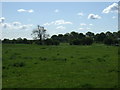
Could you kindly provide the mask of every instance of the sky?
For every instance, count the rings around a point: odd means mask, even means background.
[[[85,33],[84,34],[89,31],[92,32],[96,33],[105,32],[109,31],[114,32],[118,31],[118,3],[114,2],[2,2],[1,4],[0,2],[0,6],[2,6],[2,15],[0,18],[0,26],[2,29],[2,39],[6,38],[10,39],[22,37],[23,38],[32,39],[32,37],[31,35],[33,30],[37,28],[37,25],[43,26],[47,31],[47,33],[51,36],[55,34],[58,35],[58,34],[62,34],[69,33],[73,31],[81,33]],[[1,9],[0,11],[1,13]]]

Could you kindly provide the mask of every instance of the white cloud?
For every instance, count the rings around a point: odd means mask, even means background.
[[[58,20],[50,22],[51,23],[48,22],[42,25],[45,25],[43,26],[55,25],[59,25],[70,24],[74,24],[72,22],[63,20],[63,19],[59,20]]]
[[[12,22],[13,26],[20,26],[22,24],[19,22],[13,22],[13,24]]]
[[[31,9],[27,11],[29,12],[30,13],[34,12],[35,11]]]
[[[61,20],[57,20],[53,23],[55,23],[55,25],[68,24],[72,24],[72,22]]]
[[[100,19],[102,18],[98,15],[93,14],[89,14],[88,17],[88,19]]]
[[[113,3],[113,4],[105,8],[102,12],[103,13],[107,13],[114,12],[118,12],[118,4],[117,3]]]
[[[30,10],[20,9],[19,9],[16,11],[20,12],[24,12],[33,13],[35,11],[31,9]]]
[[[93,24],[88,24],[91,26],[93,26]]]
[[[11,24],[7,23],[3,23],[2,22],[1,27],[5,29],[7,28],[11,28]]]
[[[93,24],[89,24],[81,23],[80,26],[93,26]]]
[[[86,24],[84,23],[79,24],[82,26],[86,26]]]
[[[92,29],[88,27],[86,28],[79,28],[79,30],[88,30]]]
[[[79,30],[83,30],[85,28],[79,28]]]
[[[3,23],[5,19],[4,17],[0,17],[0,23]]]
[[[16,11],[20,12],[26,12],[26,10],[22,9],[20,9]]]
[[[32,28],[33,26],[33,24],[24,24],[26,25],[19,23],[21,22],[13,22],[11,23],[2,23],[1,27],[4,29],[13,30],[27,30]]]
[[[56,13],[58,13],[60,11],[57,9],[53,11]]]
[[[51,24],[49,23],[46,23],[42,25],[46,26],[49,26]]]
[[[59,26],[55,29],[61,29],[62,30],[67,28],[63,26]]]
[[[117,17],[115,16],[111,17],[114,19]]]
[[[26,30],[31,28],[32,26],[33,28],[33,24],[29,24],[25,25],[21,25],[19,28],[19,29],[23,29]]]
[[[76,15],[82,16],[85,15],[81,12]]]

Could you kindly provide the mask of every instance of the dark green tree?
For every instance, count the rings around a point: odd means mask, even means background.
[[[94,38],[94,33],[90,32],[87,32],[86,35],[86,37],[89,37]]]

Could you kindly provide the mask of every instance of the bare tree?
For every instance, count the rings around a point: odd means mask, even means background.
[[[42,44],[42,41],[49,37],[48,33],[47,35],[46,33],[46,29],[44,29],[44,27],[38,25],[37,27],[38,28],[33,30],[31,35],[33,35],[33,37],[35,40],[39,40]]]

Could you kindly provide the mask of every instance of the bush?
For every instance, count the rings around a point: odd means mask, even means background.
[[[37,39],[34,43],[38,45],[43,45],[41,44],[43,43],[38,40]]]
[[[59,45],[61,43],[59,41],[55,40],[54,40],[52,45]]]
[[[60,44],[59,41],[50,39],[46,39],[44,42],[45,45],[59,45]]]
[[[91,45],[93,43],[93,39],[89,37],[87,37],[83,39],[83,45]]]
[[[114,41],[112,41],[114,40],[110,38],[106,38],[104,41],[104,44],[108,45],[112,45]]]
[[[81,39],[77,39],[70,41],[70,45],[91,45],[93,43],[93,39],[88,37]]]
[[[79,39],[75,39],[70,41],[70,45],[80,45],[80,40]]]

